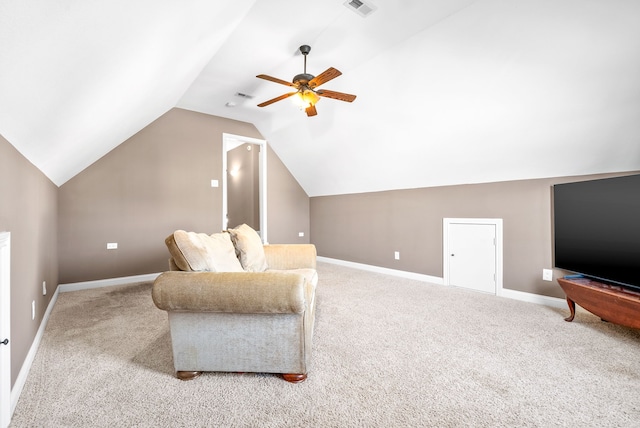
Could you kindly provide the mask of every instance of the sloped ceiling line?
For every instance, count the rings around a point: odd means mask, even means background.
[[[170,2],[116,0],[104,2],[34,0],[29,2],[3,1],[0,10],[0,133],[58,186],[175,106],[254,124],[310,196],[494,181],[639,170],[640,166],[640,80],[640,2],[621,0],[430,0],[373,0],[378,9],[364,19],[348,10],[341,0],[189,0]],[[344,73],[325,88],[358,95],[354,104],[325,99],[317,104],[318,116],[309,118],[285,100],[262,109],[255,104],[281,94],[282,87],[254,78],[262,72],[287,80],[301,71],[301,56],[294,54],[301,44],[311,44],[310,71],[317,74],[332,66]],[[225,106],[239,91],[255,97]]]

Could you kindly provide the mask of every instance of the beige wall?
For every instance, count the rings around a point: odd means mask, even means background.
[[[45,312],[58,284],[57,231],[57,187],[25,158],[4,138],[0,135],[0,231],[11,231],[11,381],[13,385],[32,344]],[[35,320],[31,320],[31,308],[32,301],[36,302]],[[43,281],[47,282],[47,295],[43,297],[42,288]]]
[[[222,133],[228,133],[262,139],[254,125],[180,109],[173,109],[168,112],[59,188],[59,233],[60,283],[69,283],[159,272],[167,269],[168,253],[164,243],[164,238],[177,229],[214,233],[222,228],[222,187],[211,188],[211,179],[222,181]],[[309,217],[309,198],[273,152],[268,150],[268,195],[267,205],[269,241],[273,243],[298,242],[297,234],[300,224],[307,225]],[[106,250],[107,242],[118,242],[118,250]]]
[[[556,297],[565,297],[556,281],[548,282],[542,280],[542,270],[552,268],[552,238],[551,189],[553,184],[614,175],[574,177],[426,188],[311,198],[311,242],[315,244],[320,256],[434,276],[443,277],[443,245],[442,226],[443,218],[503,218],[503,245],[504,253],[503,288]],[[394,260],[394,251],[400,251],[400,260]],[[565,272],[555,271],[554,279]]]
[[[310,242],[310,200],[306,193],[273,150],[269,147],[268,154],[268,180],[267,184],[268,206],[268,241],[273,244],[284,243],[294,243],[302,244]],[[299,233],[303,233],[303,237],[299,237]]]

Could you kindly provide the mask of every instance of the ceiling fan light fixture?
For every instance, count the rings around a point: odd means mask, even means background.
[[[302,89],[296,93],[296,96],[292,97],[295,104],[302,109],[305,109],[316,104],[321,98],[313,91],[308,89]]]

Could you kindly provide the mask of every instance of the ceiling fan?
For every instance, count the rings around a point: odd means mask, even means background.
[[[295,88],[295,92],[287,93],[259,104],[258,107],[264,107],[276,102],[292,96],[297,95],[300,105],[305,109],[307,116],[315,116],[317,113],[315,105],[321,97],[325,97],[347,102],[353,102],[357,96],[340,92],[321,89],[316,89],[321,85],[341,75],[340,71],[332,67],[329,68],[316,77],[306,72],[306,60],[311,48],[307,45],[302,45],[299,49],[304,57],[304,72],[295,76],[291,82],[283,80],[263,74],[257,75],[256,77]]]

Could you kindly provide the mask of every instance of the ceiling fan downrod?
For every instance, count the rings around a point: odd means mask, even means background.
[[[312,48],[308,45],[303,45],[298,48],[304,57],[304,69],[303,73],[295,76],[293,82],[300,82],[305,85],[309,81],[315,77],[307,73],[307,56]]]
[[[309,53],[311,49],[312,48],[308,45],[303,45],[299,47],[300,52],[303,54],[304,58],[304,74],[306,74],[306,68],[307,56]]]

